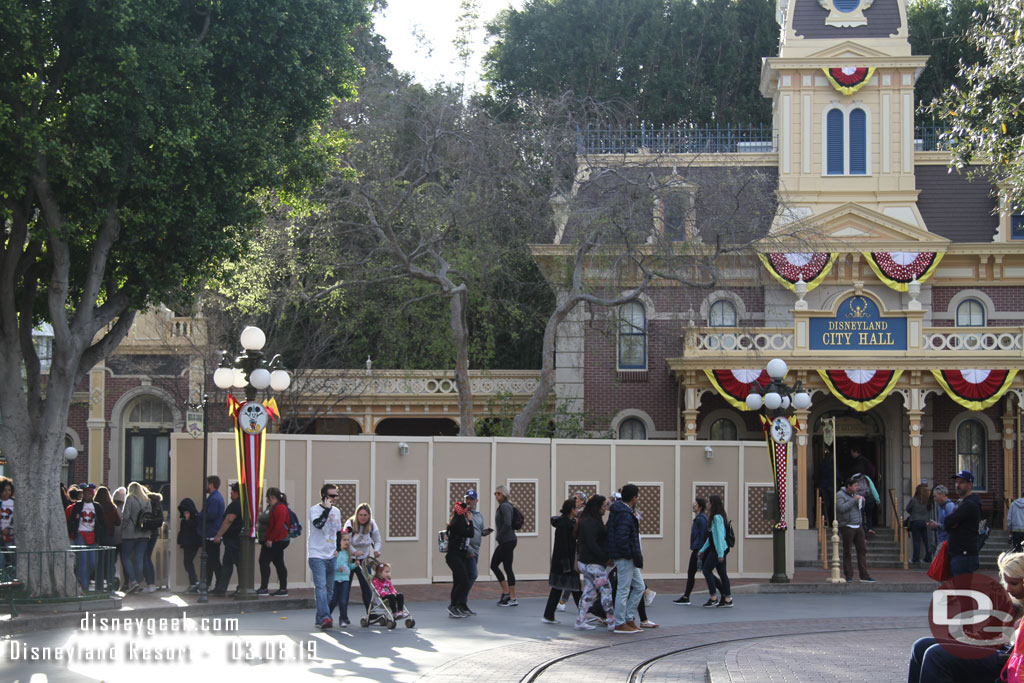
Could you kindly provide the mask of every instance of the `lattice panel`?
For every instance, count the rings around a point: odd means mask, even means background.
[[[341,514],[343,523],[354,515],[359,501],[357,500],[358,492],[358,485],[354,482],[336,484],[339,496],[338,508]]]
[[[536,505],[537,483],[533,481],[513,481],[508,484],[511,503],[520,510],[524,518],[523,527],[516,533],[525,534],[537,533],[536,516]]]
[[[417,509],[418,487],[415,483],[389,483],[389,498],[388,537],[392,539],[399,538],[417,538]]]
[[[723,503],[727,503],[725,496],[725,486],[720,484],[705,484],[697,483],[695,487],[695,498],[704,498],[710,507],[710,495],[715,494],[719,495],[722,499]]]
[[[644,535],[661,536],[661,525],[662,486],[657,485],[642,485],[638,485],[639,491],[636,508],[639,512],[639,534]]]
[[[747,521],[746,536],[771,536],[773,532],[773,521],[764,515],[764,497],[767,492],[774,490],[774,486],[750,486],[747,490]]]
[[[592,496],[598,493],[598,484],[593,482],[566,482],[566,494],[564,500],[572,496],[578,491],[582,491],[587,495],[588,499]]]
[[[463,500],[466,491],[470,489],[475,489],[480,497],[480,492],[478,486],[478,481],[474,480],[466,480],[462,481],[450,481],[449,484],[448,506],[445,519],[450,515],[455,503]]]

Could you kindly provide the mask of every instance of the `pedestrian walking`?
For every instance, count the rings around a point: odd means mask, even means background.
[[[289,526],[291,516],[286,497],[277,487],[271,487],[266,491],[267,511],[267,524],[260,549],[259,562],[261,581],[257,594],[261,596],[271,595],[269,591],[270,569],[272,564],[276,570],[280,588],[272,594],[273,596],[284,597],[288,596],[287,581],[288,574],[283,552],[290,545]]]
[[[500,485],[495,488],[494,495],[498,506],[495,513],[495,522],[497,546],[491,558],[490,567],[501,587],[502,594],[498,602],[498,606],[509,607],[519,606],[516,597],[516,581],[513,569],[514,552],[517,544],[516,531],[513,524],[514,510],[509,498],[509,491],[504,485]],[[500,567],[504,567],[504,574]]]
[[[592,630],[596,628],[587,622],[587,615],[599,594],[609,629],[614,628],[613,595],[607,570],[614,565],[608,556],[608,534],[603,518],[606,500],[603,496],[595,495],[588,499],[581,514],[577,528],[578,551],[577,566],[583,576],[583,588],[576,620],[575,628],[581,630]]]
[[[1011,532],[1011,542],[1013,549],[1019,552],[1024,550],[1024,496],[1023,496],[1012,501],[1007,512],[1006,527]]]
[[[352,517],[346,521],[343,528],[351,534],[352,559],[358,563],[354,573],[360,585],[364,608],[369,609],[371,598],[370,581],[372,577],[365,576],[361,567],[361,561],[371,557],[376,558],[380,556],[382,547],[382,541],[378,526],[373,518],[369,504],[361,502]]]
[[[240,500],[240,490],[237,482],[230,485],[230,502],[226,508],[222,523],[213,539],[213,543],[217,545],[223,543],[224,551],[220,571],[217,576],[214,589],[210,591],[210,595],[219,596],[226,596],[234,568],[240,561],[241,548],[242,510]]]
[[[673,602],[674,604],[689,605],[692,591],[695,585],[696,577],[700,565],[699,561],[700,549],[707,537],[708,528],[707,503],[704,498],[699,497],[694,500],[691,506],[694,517],[691,526],[689,547],[691,551],[687,572],[687,578],[683,594]],[[716,576],[716,589],[721,592],[721,582]]]
[[[156,528],[150,530],[143,557],[143,577],[147,585],[143,592],[155,592],[158,588],[156,584],[155,571],[155,566],[153,560],[153,555],[157,541],[159,537],[162,526],[162,521],[161,525]],[[160,513],[161,521],[163,518],[163,506],[162,495],[146,488],[146,494],[151,503],[151,510],[156,511]]]
[[[638,604],[643,598],[644,584],[640,570],[643,566],[643,558],[639,537],[639,525],[633,510],[637,501],[639,490],[636,485],[628,484],[621,489],[621,499],[611,503],[607,525],[609,558],[614,562],[617,575],[614,610],[614,633],[639,633],[641,629],[635,622]]]
[[[931,545],[935,549],[944,542],[948,540],[948,533],[945,529],[944,524],[945,518],[955,509],[955,505],[948,497],[948,490],[946,486],[940,484],[934,487],[932,493],[934,502],[927,525],[931,533],[935,534],[935,538]]]
[[[114,551],[102,551],[102,555],[98,559],[98,566],[97,570],[103,583],[102,590],[114,590],[116,586],[115,572],[116,566],[116,545],[120,543],[120,536],[121,514],[113,500],[109,489],[101,484],[96,491],[95,500],[104,518],[104,529],[97,534],[98,545],[114,548]]]
[[[577,509],[575,498],[570,498],[563,502],[559,515],[551,517],[551,524],[555,528],[548,582],[551,589],[542,619],[543,623],[558,624],[554,617],[556,608],[564,591],[570,591],[578,607],[582,594],[580,580],[576,564],[576,551],[577,543],[574,533],[576,526]]]
[[[348,608],[352,577],[352,572],[356,566],[350,557],[350,534],[344,531],[339,532],[338,541],[338,554],[336,560],[336,565],[333,594],[329,602],[328,609],[329,616],[333,617],[334,608],[339,607],[339,619],[338,624],[339,628],[349,626]]]
[[[219,575],[221,568],[221,562],[220,545],[212,542],[222,524],[225,510],[225,505],[223,497],[219,490],[221,483],[219,476],[211,475],[207,477],[207,495],[201,516],[205,521],[203,528],[204,544],[207,556],[207,569],[206,584],[209,586],[213,584],[213,579]]]
[[[473,536],[472,510],[463,502],[455,502],[447,527],[447,548],[445,554],[445,561],[451,571],[453,582],[450,594],[450,602],[447,610],[450,618],[464,618],[472,615],[466,607],[469,587],[469,574],[467,568],[466,558],[469,551],[469,543]]]
[[[330,588],[332,590],[336,571],[337,537],[342,528],[340,511],[333,504],[338,495],[336,485],[326,484],[320,488],[321,501],[310,508],[307,518],[308,523],[307,544],[307,559],[313,578],[316,606],[315,625],[324,630],[333,626],[329,608]]]
[[[142,516],[151,512],[152,506],[144,486],[137,482],[131,482],[127,489],[127,494],[122,514],[122,547],[125,560],[124,565],[128,575],[126,593],[134,592],[140,588],[143,577],[143,565],[146,548],[150,534],[150,530],[142,529],[139,525]]]
[[[98,557],[95,548],[98,544],[97,538],[106,534],[105,519],[94,499],[96,485],[91,483],[82,483],[79,488],[82,492],[81,500],[67,507],[65,512],[69,537],[73,545],[91,549],[77,550],[76,555],[76,570],[79,582],[83,590],[88,590],[90,580],[96,570]]]
[[[861,582],[874,583],[875,581],[868,573],[866,562],[867,551],[865,534],[862,525],[862,517],[861,510],[864,504],[864,497],[857,493],[857,481],[852,478],[846,481],[845,487],[838,492],[836,501],[838,525],[843,545],[843,566],[846,583],[852,583],[852,548],[856,547],[859,577]]]
[[[14,538],[14,497],[13,499],[14,488],[13,481],[9,478],[0,476],[0,549],[15,545]],[[67,505],[63,507],[66,509]]]
[[[876,535],[873,529],[875,508],[880,502],[880,498],[872,478],[868,475],[859,471],[851,477],[856,482],[857,490],[857,494],[864,498],[864,503],[861,508],[862,522],[866,535]]]
[[[478,576],[478,566],[482,539],[495,531],[491,528],[485,528],[483,516],[478,507],[478,492],[474,489],[468,489],[463,500],[464,504],[472,513],[473,536],[469,543],[469,547],[465,559],[468,576],[468,585],[466,603],[462,606],[471,616],[476,614],[468,605],[468,595],[471,591]]]
[[[731,588],[727,573],[726,560],[729,549],[727,538],[727,529],[729,525],[723,501],[719,495],[713,493],[709,498],[710,507],[709,511],[710,519],[709,526],[710,530],[700,550],[699,560],[702,564],[703,573],[707,582],[710,596],[704,607],[732,607]],[[721,600],[716,600],[717,591],[720,587]]]

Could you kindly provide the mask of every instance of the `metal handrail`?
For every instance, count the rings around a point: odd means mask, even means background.
[[[761,124],[691,125],[679,124],[668,126],[658,125],[642,121],[625,125],[591,124],[577,130],[577,154],[700,153],[771,153],[777,151],[777,131],[769,125]]]
[[[909,569],[906,534],[902,531],[902,518],[899,512],[899,507],[897,501],[895,489],[889,489],[889,494],[893,515],[892,517],[893,521],[894,537],[898,537],[899,557],[904,569]]]
[[[829,570],[828,559],[828,553],[827,544],[828,540],[826,528],[826,521],[823,512],[823,502],[820,495],[816,497],[816,516],[819,521],[818,526],[818,538],[823,570]]]

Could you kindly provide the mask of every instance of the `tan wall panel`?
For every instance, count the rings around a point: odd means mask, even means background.
[[[567,491],[566,482],[597,482],[597,492],[608,497],[612,491],[610,461],[611,442],[582,443],[578,442],[557,442],[557,468],[556,505],[565,500]]]
[[[479,508],[483,515],[485,526],[493,526],[494,502],[491,485],[491,441],[439,439],[434,442],[434,454],[432,510],[433,527],[430,531],[426,551],[432,554],[432,572],[435,581],[451,581],[451,575],[443,555],[437,550],[436,533],[445,528],[450,515],[448,481],[478,481]],[[493,535],[482,540],[478,580],[487,580],[489,561],[493,547]]]
[[[427,527],[428,461],[430,442],[406,439],[409,449],[408,455],[400,455],[397,441],[377,441],[376,448],[375,506],[374,515],[383,539],[382,558],[393,565],[393,571],[396,583],[400,583],[403,579],[417,579],[424,580],[429,576],[425,547],[430,535]],[[404,540],[389,540],[388,481],[395,482],[419,482],[415,510],[415,528],[418,541]],[[396,531],[401,531],[400,524],[396,524]]]
[[[551,460],[550,455],[550,442],[545,441],[512,443],[498,440],[497,448],[496,484],[507,484],[510,479],[514,480],[537,479],[535,511],[522,510],[525,515],[536,514],[536,531],[532,536],[519,531],[515,555],[514,568],[517,578],[547,578],[550,567],[550,552],[553,530],[550,524],[550,518],[555,512],[550,489]],[[485,518],[489,527],[495,527],[493,514]],[[493,502],[493,488],[490,496]]]

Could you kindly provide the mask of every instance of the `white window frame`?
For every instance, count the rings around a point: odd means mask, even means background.
[[[385,521],[385,528],[384,532],[385,540],[389,542],[394,541],[398,542],[419,541],[420,537],[421,518],[420,511],[421,502],[420,491],[420,480],[386,480]],[[416,494],[415,511],[415,520],[416,532],[414,536],[408,537],[390,536],[390,519],[391,485],[415,485]]]
[[[821,114],[821,177],[852,177],[859,178],[872,176],[872,145],[873,137],[871,108],[859,100],[845,105],[833,103],[826,107]],[[849,116],[853,109],[862,109],[865,114],[865,174],[850,174]],[[828,174],[828,113],[833,110],[838,110],[842,112],[843,127],[843,166],[844,172],[840,174]]]
[[[640,372],[647,371],[649,364],[649,345],[650,323],[651,319],[648,305],[643,301],[639,299],[620,305],[614,309],[614,314],[616,345],[616,369],[625,372]],[[621,330],[622,324],[621,309],[626,306],[630,306],[636,304],[642,308],[644,316],[643,334],[627,333],[627,336],[640,336],[643,340],[643,355],[644,361],[642,366],[621,366],[621,343],[623,335]]]

